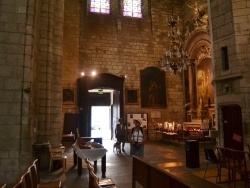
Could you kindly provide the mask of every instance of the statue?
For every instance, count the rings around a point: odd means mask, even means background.
[[[188,4],[186,5],[190,8],[193,9],[194,13],[193,12],[194,16],[195,27],[202,27],[203,29],[207,29],[208,23],[208,17],[206,7],[207,5],[205,4],[200,6],[199,7],[197,2],[194,2],[196,3],[192,6]]]

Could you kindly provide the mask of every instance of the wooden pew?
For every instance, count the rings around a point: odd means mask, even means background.
[[[3,184],[5,185],[1,185],[1,188],[6,188],[7,186],[7,184]]]
[[[147,163],[141,159],[135,156],[133,156],[132,184],[132,188],[136,188],[136,181],[144,187],[151,188],[157,187],[172,188],[191,188],[190,186],[179,180],[176,177],[169,173],[164,171],[163,170],[152,165]]]
[[[27,169],[21,176],[21,177],[18,181],[14,186],[14,188],[31,187],[48,188],[60,188],[62,187],[61,182],[60,180],[56,181],[42,182],[40,180],[39,167],[38,163],[38,159],[36,159]]]
[[[29,167],[31,171],[32,176],[33,184],[34,187],[45,188],[49,187],[52,188],[58,188],[62,187],[61,182],[60,180],[51,181],[47,182],[41,182],[40,180],[39,167],[38,163],[38,159],[34,160],[33,164]]]

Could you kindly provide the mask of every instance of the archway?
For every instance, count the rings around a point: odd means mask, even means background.
[[[187,116],[187,120],[191,121],[195,119],[197,120],[201,120],[201,122],[206,121],[205,123],[209,124],[209,129],[213,125],[211,124],[214,112],[214,92],[212,83],[213,73],[213,68],[211,56],[211,49],[210,38],[209,33],[205,30],[200,30],[196,30],[190,33],[190,34],[186,40],[184,46],[185,51],[187,51],[188,57],[190,59],[190,63],[187,70],[184,75],[185,85],[187,85],[186,90],[186,102]]]

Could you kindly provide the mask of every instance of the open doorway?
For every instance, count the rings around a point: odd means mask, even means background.
[[[91,137],[101,137],[104,139],[111,139],[111,110],[110,106],[92,106],[91,109]]]

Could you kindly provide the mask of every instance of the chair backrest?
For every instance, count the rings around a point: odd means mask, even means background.
[[[219,147],[216,147],[216,148],[218,155],[219,162],[221,167],[226,168],[231,168],[232,164],[232,156],[231,156],[232,154],[231,153],[232,149]]]
[[[36,164],[33,163],[29,168],[31,173],[32,180],[32,184],[34,188],[38,186],[39,184],[38,174]]]
[[[206,160],[213,163],[217,163],[215,164],[219,163],[219,161],[217,157],[213,148],[204,148],[205,156]]]
[[[37,182],[39,185],[40,181],[40,176],[39,167],[39,163],[38,159],[35,159],[33,163],[34,166],[33,167],[36,173]]]
[[[93,173],[95,172],[91,170],[89,174],[89,188],[101,188],[101,186],[99,184],[99,178]]]
[[[86,164],[89,164],[90,162],[88,157],[86,158],[85,159]]]
[[[234,170],[237,172],[239,172],[245,175],[247,175],[247,174],[249,170],[247,169],[248,167],[246,158],[248,158],[249,152],[241,151],[237,150],[233,150],[232,149],[231,154],[233,160]]]
[[[90,164],[89,158],[85,158],[85,162],[86,162],[89,173],[89,188],[95,188],[96,186],[96,181],[98,185],[99,182],[99,179],[98,178],[95,174],[94,172],[94,168],[91,163]]]
[[[14,188],[22,188],[22,181],[20,179],[20,181],[16,183],[13,187]]]
[[[22,185],[22,187],[27,188],[31,188],[32,186],[32,181],[31,174],[29,170],[28,170],[22,175],[21,179]]]
[[[94,173],[94,168],[90,162],[89,164],[88,162],[87,167],[89,171],[93,171]]]

